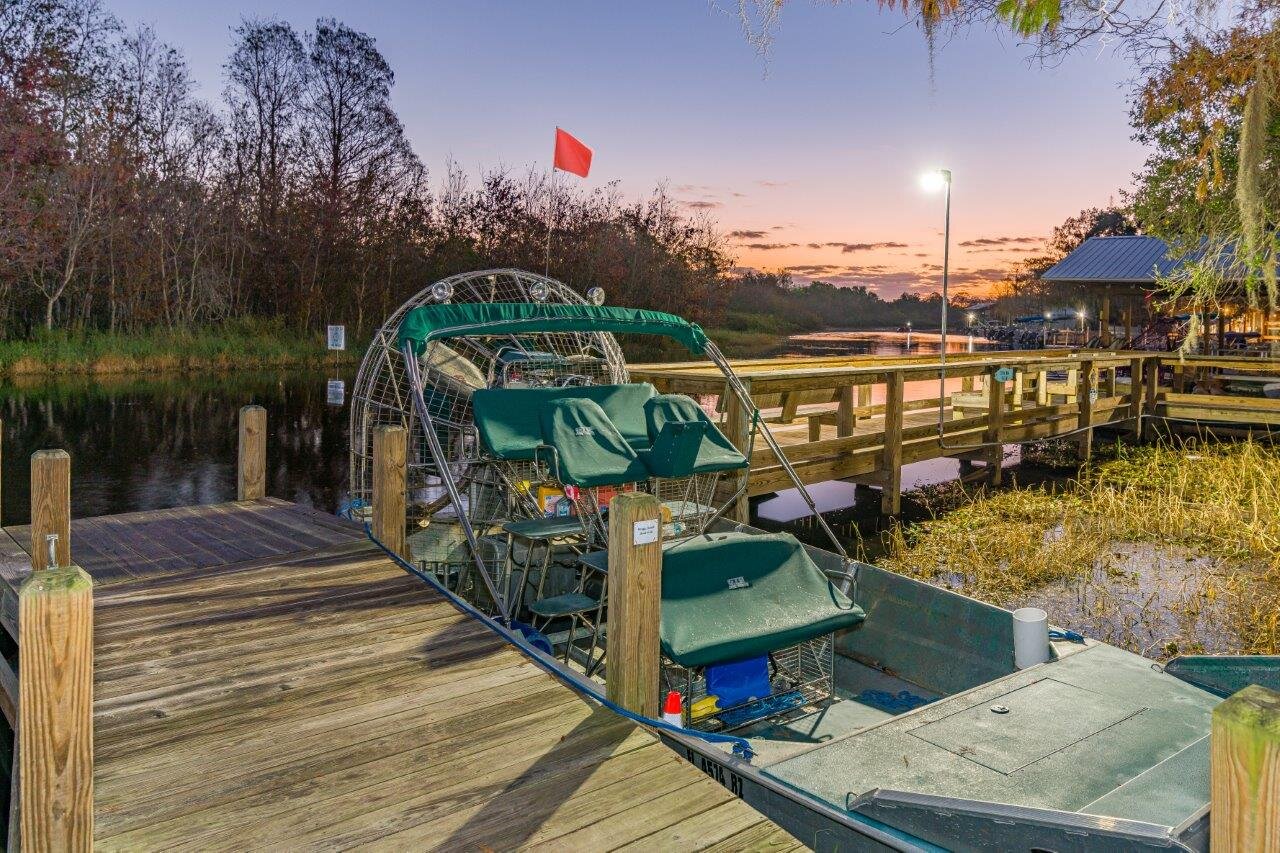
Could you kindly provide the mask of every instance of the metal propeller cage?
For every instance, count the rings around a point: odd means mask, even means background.
[[[456,482],[495,486],[521,472],[477,470],[488,465],[483,459],[471,422],[470,394],[479,388],[518,381],[529,384],[623,383],[628,379],[625,362],[614,335],[603,333],[533,333],[487,337],[473,336],[432,343],[418,361],[432,423]],[[369,503],[372,490],[372,437],[375,426],[399,425],[409,430],[408,501],[411,522],[425,519],[443,498],[443,487],[419,417],[414,416],[413,390],[396,336],[404,316],[414,308],[440,301],[435,294],[448,291],[450,303],[478,303],[543,301],[554,304],[587,304],[587,300],[565,284],[541,275],[513,269],[494,269],[457,275],[432,284],[401,305],[376,333],[358,371],[352,395],[351,423],[350,489],[353,502]],[[483,508],[467,509],[480,526],[485,522]]]

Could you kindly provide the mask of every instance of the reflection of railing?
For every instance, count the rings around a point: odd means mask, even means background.
[[[943,456],[962,460],[962,471],[976,461],[986,465],[979,473],[998,481],[1004,445],[1060,437],[1071,437],[1087,455],[1095,427],[1110,426],[1138,433],[1164,425],[1164,419],[1202,423],[1280,424],[1280,400],[1202,393],[1222,386],[1210,380],[1224,370],[1264,371],[1280,376],[1280,359],[1201,357],[1178,360],[1164,353],[1046,350],[949,356],[945,376],[959,380],[960,387],[941,398],[906,399],[907,382],[937,381],[942,368],[935,356],[861,357],[747,360],[733,363],[797,474],[807,483],[844,479],[877,486],[882,489],[882,511],[890,515],[900,510],[901,466]],[[634,380],[651,382],[664,391],[706,396],[723,394],[723,378],[690,364],[632,366]],[[788,488],[788,479],[772,449],[752,452],[748,495],[761,495]],[[742,417],[733,399],[721,407],[731,419]]]

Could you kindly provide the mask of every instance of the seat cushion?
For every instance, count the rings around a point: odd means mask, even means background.
[[[696,421],[685,422],[669,421],[664,423],[651,449],[641,452],[641,458],[653,476],[664,478],[686,477],[697,474],[744,468],[748,465],[746,458],[732,446],[724,447],[717,443],[709,430],[714,430],[714,425],[708,422]]]
[[[653,396],[645,404],[646,423],[653,446],[643,458],[655,477],[685,477],[693,474],[745,468],[748,462],[697,403],[686,395],[666,394]]]
[[[494,457],[507,460],[529,460],[534,458],[535,449],[543,442],[539,412],[543,403],[563,399],[583,399],[595,401],[606,413],[616,429],[633,449],[645,449],[651,445],[645,413],[645,403],[655,394],[653,386],[647,383],[540,388],[495,388],[476,390],[472,396],[473,419],[484,447]]]
[[[663,554],[660,635],[662,652],[676,664],[691,667],[755,657],[858,624],[866,617],[862,610],[830,582],[793,536],[782,534],[725,533],[697,537],[668,547]]]
[[[540,412],[543,443],[556,451],[554,458],[540,450],[539,457],[556,471],[562,484],[582,487],[591,487],[639,482],[648,479],[648,470],[600,406],[590,399],[559,399],[543,403]]]

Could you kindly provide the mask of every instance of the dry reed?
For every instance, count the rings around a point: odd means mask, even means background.
[[[1078,479],[1059,489],[1033,488],[993,492],[938,489],[916,497],[930,509],[932,519],[892,529],[885,566],[1002,606],[1045,605],[1054,621],[1157,658],[1192,652],[1280,653],[1280,450],[1255,441],[1228,444],[1178,442],[1139,447],[1117,445],[1109,450],[1110,458],[1088,468]]]

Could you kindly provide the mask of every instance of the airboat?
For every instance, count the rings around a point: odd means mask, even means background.
[[[670,313],[607,305],[598,287],[581,294],[563,283],[528,272],[501,268],[455,276],[435,283],[397,310],[376,335],[358,372],[351,414],[351,492],[357,503],[372,493],[374,427],[395,423],[409,432],[408,488],[410,565],[447,595],[575,686],[599,698],[609,662],[606,630],[609,502],[621,492],[648,491],[660,501],[662,553],[660,688],[680,693],[674,724],[647,719],[663,741],[807,844],[819,849],[1206,849],[1208,841],[1209,713],[1221,697],[1258,678],[1250,660],[1184,658],[1162,668],[1137,655],[1046,625],[1043,612],[1009,611],[851,559],[815,509],[832,546],[821,549],[732,519],[726,511],[743,493],[753,443],[768,444],[811,509],[815,506],[729,363],[700,327]],[[724,433],[723,401],[690,399],[630,381],[617,335],[660,336],[715,364],[725,376],[725,391],[756,415],[735,442]]]

